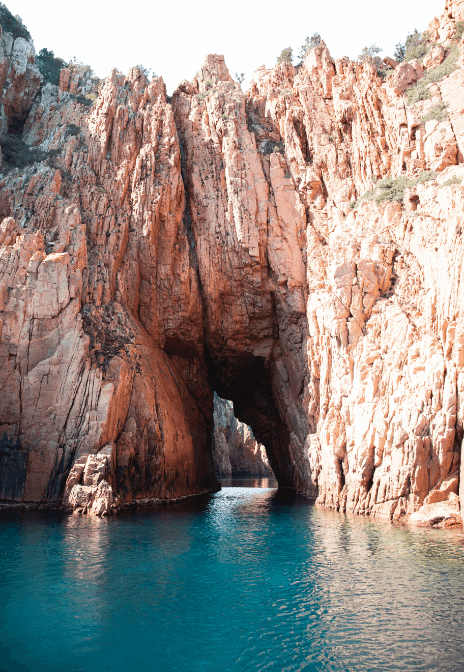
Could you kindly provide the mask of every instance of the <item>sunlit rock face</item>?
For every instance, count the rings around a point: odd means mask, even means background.
[[[273,475],[267,456],[265,447],[257,442],[250,427],[238,421],[234,414],[232,402],[222,399],[215,393],[214,398],[214,429],[213,458],[216,475],[220,478],[228,478],[236,476],[245,477],[267,477]]]
[[[459,523],[464,345],[462,258],[464,149],[462,44],[454,40],[456,22],[464,19],[462,3],[455,1],[430,25],[431,49],[426,61],[398,65],[384,82],[372,65],[332,58],[324,44],[313,49],[298,69],[287,63],[257,70],[246,93],[232,80],[222,56],[210,55],[192,82],[183,81],[169,103],[161,77],[149,82],[137,67],[124,76],[113,70],[91,107],[82,100],[87,91],[65,70],[58,86],[44,85],[35,99],[27,93],[35,85],[33,55],[28,53],[29,85],[22,92],[9,65],[12,81],[3,94],[3,109],[8,111],[7,91],[18,91],[25,117],[22,138],[32,157],[27,166],[3,170],[0,183],[1,466],[0,500],[49,503],[101,514],[124,503],[190,495],[216,489],[213,461],[213,391],[232,402],[236,419],[250,426],[257,442],[263,444],[280,485],[297,489],[326,507],[421,523]],[[418,102],[408,105],[410,89],[452,55],[457,68],[432,83]]]

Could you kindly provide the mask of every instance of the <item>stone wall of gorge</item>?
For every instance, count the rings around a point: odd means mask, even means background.
[[[463,44],[455,39],[456,22],[464,20],[464,2],[448,0],[443,15],[430,23],[430,51],[422,62],[395,63],[391,76],[382,80],[373,65],[332,58],[325,44],[313,49],[299,68],[286,63],[256,71],[246,94],[231,78],[222,56],[209,55],[192,82],[182,81],[169,103],[161,77],[149,82],[136,67],[125,76],[113,70],[90,107],[84,100],[82,84],[63,70],[59,86],[41,85],[31,41],[2,34],[1,70],[11,83],[2,92],[2,140],[11,155],[11,135],[17,135],[31,155],[29,165],[13,168],[6,161],[0,179],[0,387],[0,499],[5,502],[53,504],[100,514],[134,501],[185,496],[217,489],[212,459],[213,392],[233,401],[235,416],[250,427],[265,450],[280,485],[293,488],[329,508],[415,522],[459,523],[463,428],[464,323],[462,313],[464,86]],[[411,86],[431,80],[417,103],[407,104]],[[451,65],[440,78],[429,75],[445,62]],[[404,190],[402,202],[386,188]]]
[[[234,415],[233,404],[229,401],[222,399],[215,393],[214,398],[214,428],[213,459],[217,478],[246,477],[263,477],[274,476],[268,460],[265,447],[257,442],[249,426],[237,420]]]

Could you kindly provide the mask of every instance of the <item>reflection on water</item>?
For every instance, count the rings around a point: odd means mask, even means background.
[[[274,476],[269,477],[235,477],[224,479],[220,479],[219,481],[222,487],[243,487],[256,488],[273,489],[278,487],[278,483]]]
[[[4,512],[0,514],[0,670],[11,672],[29,670],[53,672],[124,671],[273,671],[432,671],[461,672],[464,668],[464,553],[462,533],[448,531],[414,530],[317,509],[290,491],[253,487],[224,487],[219,493],[146,510],[128,511],[109,519],[64,516],[53,512]]]

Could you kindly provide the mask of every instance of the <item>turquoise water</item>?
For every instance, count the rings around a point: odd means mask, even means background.
[[[464,671],[464,553],[462,534],[443,531],[417,531],[319,510],[298,496],[269,489],[228,487],[216,494],[150,510],[127,512],[108,519],[68,516],[52,512],[0,512],[0,669],[4,671],[91,672],[258,671],[437,671]]]

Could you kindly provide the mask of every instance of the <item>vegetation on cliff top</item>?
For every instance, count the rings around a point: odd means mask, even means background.
[[[322,39],[319,33],[315,33],[310,37],[306,37],[304,44],[300,48],[299,52],[298,57],[302,62],[309,53],[312,48],[318,46],[322,43]]]
[[[31,36],[29,32],[18,15],[14,16],[4,4],[0,2],[0,24],[4,32],[12,33],[15,40],[20,37],[31,41]]]
[[[423,58],[429,50],[430,46],[428,42],[429,36],[427,32],[421,33],[416,29],[408,35],[404,43],[398,43],[395,48],[394,57],[399,62]]]
[[[364,47],[361,52],[357,59],[362,62],[366,62],[371,64],[378,68],[382,66],[382,61],[378,55],[383,50],[375,44],[373,44],[369,47]]]
[[[79,76],[79,86],[86,86],[86,90],[90,92],[85,95],[80,94],[76,95],[76,101],[89,107],[95,101],[96,97],[95,92],[102,80],[97,77],[91,67],[81,62],[75,57],[69,62],[55,56],[53,51],[43,48],[36,58],[36,63],[43,77],[42,87],[48,83],[59,86],[60,73],[63,68],[67,68],[72,72],[77,71]],[[145,76],[149,77],[151,72],[139,64],[138,68],[143,72]]]
[[[36,59],[36,63],[43,77],[43,84],[51,83],[58,86],[61,69],[66,67],[66,62],[62,59],[55,56],[53,51],[43,48],[40,51]]]
[[[290,63],[291,65],[293,58],[293,49],[290,47],[288,47],[283,49],[277,59],[277,64],[284,63]]]

